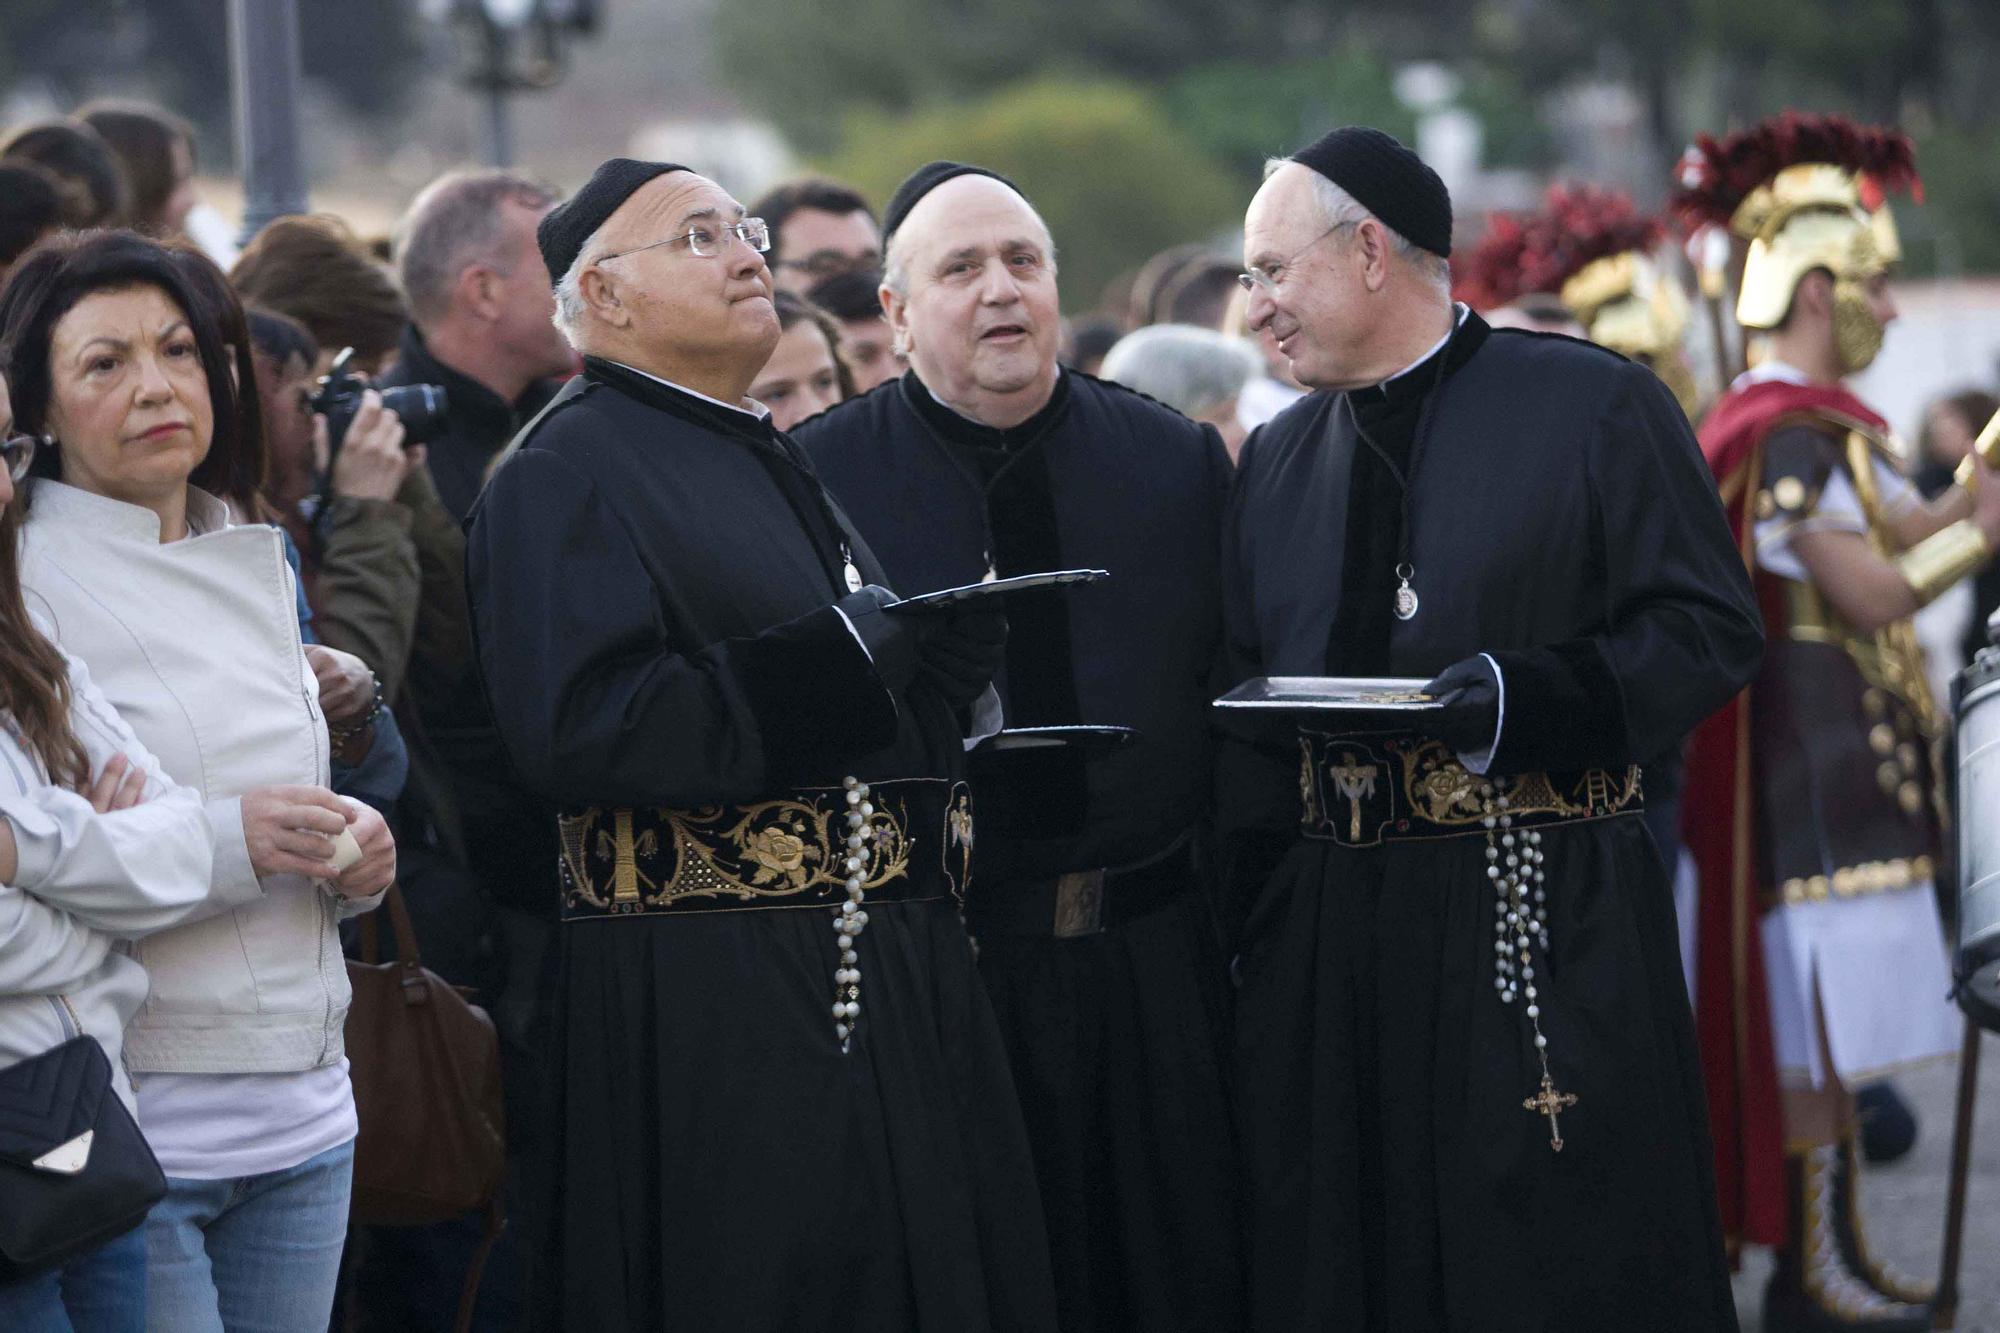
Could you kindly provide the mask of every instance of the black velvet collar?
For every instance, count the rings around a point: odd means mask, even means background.
[[[768,415],[757,417],[707,401],[665,382],[603,358],[585,356],[583,374],[586,379],[614,389],[645,404],[667,412],[704,429],[779,450],[777,434]]]
[[[1443,378],[1448,379],[1466,364],[1491,334],[1491,326],[1475,311],[1468,311],[1463,321],[1456,325],[1448,341],[1415,367],[1379,384],[1349,391],[1349,397],[1358,416],[1365,422],[1421,402],[1440,380],[1438,360],[1444,357]]]
[[[982,481],[991,481],[993,474],[1011,458],[1048,435],[1066,415],[1071,399],[1070,375],[1066,369],[1060,369],[1049,401],[1030,418],[1010,428],[989,427],[962,415],[938,400],[924,385],[914,370],[906,371],[900,382],[902,391],[915,412],[960,461],[972,467]]]

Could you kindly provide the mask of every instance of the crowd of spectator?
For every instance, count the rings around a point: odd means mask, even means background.
[[[538,1002],[552,958],[554,813],[513,778],[479,687],[464,588],[463,520],[507,445],[575,369],[534,233],[557,193],[515,172],[454,171],[419,193],[390,236],[374,242],[328,214],[277,218],[236,249],[200,223],[194,133],[169,111],[106,100],[0,137],[0,437],[0,1083],[91,1038],[110,1066],[107,1085],[164,1173],[164,1194],[135,1225],[37,1263],[0,1267],[0,1326],[127,1329],[451,1327],[488,1235],[480,1214],[423,1226],[357,1225],[348,1208],[360,1117],[342,1044],[356,921],[396,882],[428,966],[492,1013],[506,1077],[509,1221],[465,1310],[469,1327],[517,1324],[531,1214],[521,1182],[537,1168]],[[768,221],[782,337],[752,392],[783,430],[859,393],[897,392],[905,361],[882,303],[882,234],[871,202],[840,183],[811,178],[774,188],[749,210]],[[1065,359],[1217,426],[1230,446],[1297,393],[1273,353],[1243,338],[1234,264],[1213,248],[1190,245],[1149,260],[1114,315],[1073,320]]]

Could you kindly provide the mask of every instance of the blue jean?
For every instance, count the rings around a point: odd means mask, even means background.
[[[170,1178],[168,1194],[151,1212],[146,1228],[148,1333],[311,1333],[325,1333],[332,1306],[348,1219],[353,1153],[352,1140],[286,1170],[219,1181]]]
[[[146,1333],[146,1290],[147,1262],[144,1227],[140,1226],[55,1270],[0,1286],[0,1328],[10,1333]]]

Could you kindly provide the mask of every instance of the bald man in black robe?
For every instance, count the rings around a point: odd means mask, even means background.
[[[974,758],[972,790],[984,818],[967,914],[1017,1078],[1049,1231],[1061,1326],[1077,1333],[1197,1333],[1241,1327],[1243,1294],[1237,1192],[1226,1084],[1227,982],[1215,929],[1209,803],[1212,750],[1208,717],[1221,631],[1217,533],[1231,474],[1219,436],[1139,394],[1060,367],[1056,253],[1044,223],[1014,186],[976,167],[942,162],[917,172],[889,205],[888,313],[913,367],[902,377],[798,427],[797,436],[896,582],[935,587],[1075,566],[1107,569],[1103,584],[1017,600],[1001,683],[1012,728],[1124,724],[1137,739],[1101,754],[1051,746]]]

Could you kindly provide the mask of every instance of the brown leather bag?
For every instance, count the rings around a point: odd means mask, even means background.
[[[423,967],[415,935],[399,886],[391,885],[384,902],[396,943],[397,960],[380,963],[375,913],[361,919],[360,959],[347,961],[353,996],[344,1031],[359,1124],[354,1161],[351,1222],[369,1224],[424,1224],[454,1219],[481,1207],[487,1212],[487,1232],[468,1273],[457,1326],[467,1328],[487,1254],[505,1222],[500,1199],[506,1158],[498,1038],[492,1020],[451,985]]]

